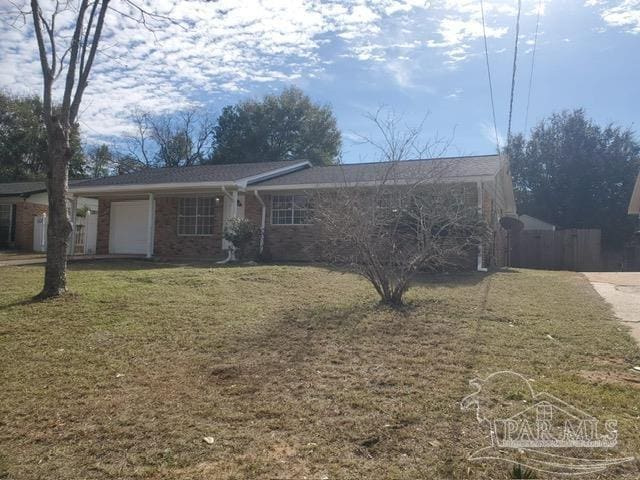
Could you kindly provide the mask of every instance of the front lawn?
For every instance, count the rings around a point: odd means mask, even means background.
[[[401,313],[378,308],[371,286],[357,277],[321,268],[298,266],[211,267],[131,262],[73,264],[69,276],[73,293],[65,298],[36,304],[28,301],[39,290],[43,270],[41,266],[0,267],[0,478],[22,479],[235,478],[473,479],[510,478],[507,464],[476,464],[465,460],[473,450],[489,444],[472,411],[460,411],[460,399],[474,390],[467,381],[500,370],[513,370],[535,380],[535,389],[544,390],[596,416],[617,418],[620,444],[614,456],[636,456],[640,450],[640,375],[629,370],[640,363],[640,351],[584,278],[577,274],[526,270],[451,278],[442,284],[421,283],[408,294],[409,306]],[[610,469],[598,478],[639,478],[639,461]]]

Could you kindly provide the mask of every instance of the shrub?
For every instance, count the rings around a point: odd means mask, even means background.
[[[243,218],[232,218],[226,222],[224,230],[224,239],[230,242],[233,246],[237,260],[252,260],[256,258],[258,253],[258,248],[257,248],[261,233],[261,231],[254,223],[247,219]]]

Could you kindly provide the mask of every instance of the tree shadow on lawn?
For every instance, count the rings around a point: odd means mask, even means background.
[[[367,303],[319,306],[281,311],[279,319],[247,335],[238,336],[200,365],[210,395],[229,399],[211,420],[216,430],[224,437],[232,428],[237,436],[240,432],[252,438],[253,445],[247,448],[254,462],[274,475],[285,465],[269,467],[269,457],[257,452],[269,451],[275,437],[296,451],[305,450],[305,445],[315,445],[304,464],[313,473],[328,467],[355,475],[389,475],[402,465],[403,455],[414,460],[407,472],[434,474],[445,459],[462,458],[461,447],[451,442],[451,427],[460,421],[458,390],[454,385],[466,386],[467,372],[464,359],[468,333],[464,325],[468,321],[456,312],[452,315],[445,303],[415,299],[411,311],[399,312]],[[242,450],[232,449],[226,452],[228,463],[242,462]],[[472,426],[475,419],[470,415],[467,423]]]

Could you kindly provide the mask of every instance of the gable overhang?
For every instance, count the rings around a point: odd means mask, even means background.
[[[76,196],[87,196],[109,194],[144,194],[152,192],[165,192],[170,193],[173,191],[222,190],[223,187],[232,188],[236,186],[236,182],[231,181],[225,182],[179,182],[140,184],[108,185],[88,187],[79,186],[70,188],[69,192]]]
[[[243,178],[237,182],[239,186],[246,188],[248,185],[261,182],[307,168],[311,167],[311,163],[307,160],[302,162],[298,162],[294,164],[283,167],[259,174]]]
[[[631,198],[628,209],[628,214],[636,215],[640,215],[640,174],[637,175],[635,184],[633,192]]]
[[[26,191],[10,193],[0,193],[0,198],[7,197],[12,197],[27,198],[31,196],[32,195],[40,193],[44,193],[47,191],[46,188],[45,189],[41,189]]]

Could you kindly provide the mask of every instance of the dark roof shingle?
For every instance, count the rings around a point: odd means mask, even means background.
[[[263,180],[257,180],[251,185],[271,186],[312,185],[378,181],[389,173],[390,166],[393,165],[390,180],[407,180],[438,176],[442,178],[471,177],[495,175],[501,164],[499,155],[486,155],[484,156],[454,157],[434,159],[408,160],[392,164],[388,162],[345,164],[340,165],[308,167],[270,177],[268,173],[287,167],[302,163],[289,161],[218,165],[205,165],[186,167],[149,169],[129,174],[81,181],[74,184],[74,188],[81,190],[85,188],[100,187],[192,183],[207,182],[232,182],[258,175],[266,175]]]
[[[500,167],[500,157],[496,155],[485,155],[487,156],[455,157],[435,159],[408,160],[394,163],[384,162],[347,164],[309,168],[271,179],[256,183],[255,186],[279,186],[332,184],[379,181],[386,176],[390,180],[408,180],[424,178],[429,176],[449,179],[459,177],[473,177],[489,175],[495,175]]]
[[[106,177],[83,181],[73,187],[91,187],[123,185],[141,185],[173,183],[218,182],[234,181],[293,165],[301,162],[282,161],[280,162],[270,162],[235,164],[202,165],[186,167],[164,168],[152,168],[129,174]]]
[[[44,181],[33,181],[31,182],[22,182],[0,183],[0,196],[16,196],[41,192],[46,190],[46,186]]]

